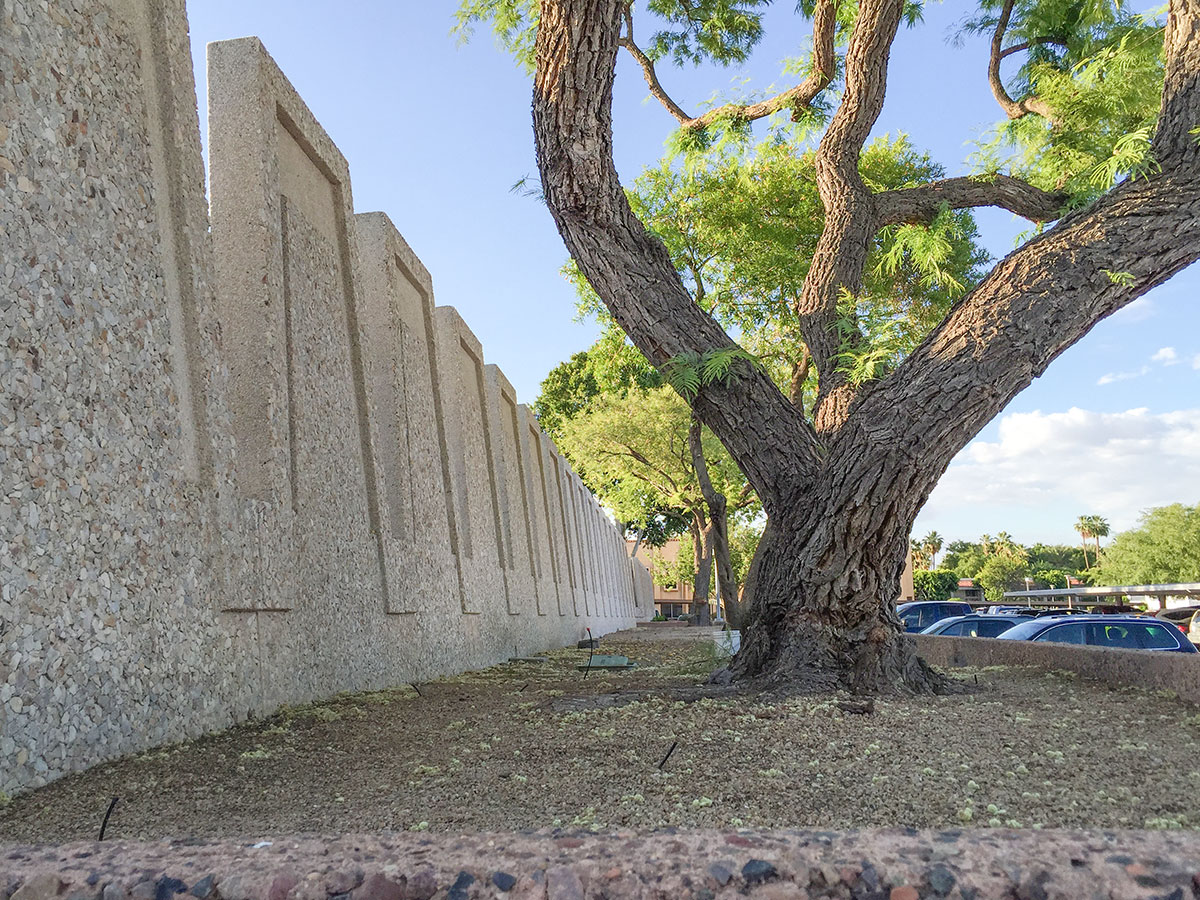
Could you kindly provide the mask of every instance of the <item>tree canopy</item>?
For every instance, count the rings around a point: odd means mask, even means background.
[[[1103,583],[1117,585],[1163,583],[1200,583],[1200,505],[1190,507],[1180,503],[1148,510],[1142,514],[1137,527],[1116,535],[1101,557],[1098,578]]]
[[[762,501],[768,523],[750,571],[751,605],[736,673],[869,690],[899,685],[931,691],[941,680],[915,657],[891,608],[916,514],[955,454],[1060,354],[1101,320],[1200,258],[1200,144],[1200,0],[1171,0],[1168,18],[1138,16],[1116,0],[979,0],[965,27],[991,39],[975,48],[998,108],[997,124],[962,177],[931,171],[900,187],[869,175],[870,140],[884,106],[894,41],[901,26],[919,27],[923,5],[915,0],[800,0],[795,13],[811,23],[811,40],[802,58],[788,65],[784,90],[718,98],[705,110],[686,111],[667,86],[667,64],[739,64],[761,39],[767,23],[759,0],[650,0],[644,7],[618,0],[465,0],[460,23],[490,22],[505,44],[534,65],[533,122],[541,191],[574,263],[631,342],[664,375],[674,366],[715,375],[690,381],[686,393],[696,415],[724,444]],[[626,52],[640,68],[652,95],[675,121],[673,172],[716,165],[729,154],[742,161],[764,138],[786,145],[799,166],[812,151],[812,178],[823,212],[816,244],[796,246],[808,265],[793,308],[795,331],[817,375],[813,396],[802,405],[738,343],[745,336],[707,309],[668,245],[643,222],[618,178],[614,160],[612,105],[616,58]],[[958,211],[987,206],[1006,209],[1033,222],[1031,234],[1016,250],[979,275],[902,350],[879,342],[879,333],[895,329],[896,289],[875,297],[872,279],[890,230],[915,225],[914,239],[933,240]],[[910,271],[904,286],[925,291],[920,271]],[[909,255],[916,266],[932,258],[924,251]],[[871,316],[882,309],[885,329],[876,328]],[[988,114],[969,109],[969,123]]]

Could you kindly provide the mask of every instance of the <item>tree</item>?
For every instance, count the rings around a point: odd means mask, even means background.
[[[640,65],[653,94],[680,125],[675,145],[692,154],[736,138],[776,113],[819,135],[813,170],[825,217],[797,305],[797,327],[818,377],[815,399],[806,411],[797,410],[764,370],[743,359],[728,377],[700,384],[691,405],[732,454],[762,502],[768,521],[746,584],[750,607],[733,675],[857,690],[935,690],[941,682],[902,638],[893,606],[915,515],[955,454],[1061,353],[1095,325],[1200,257],[1200,148],[1192,131],[1200,120],[1200,0],[1172,0],[1166,26],[1128,13],[1112,0],[1081,4],[1059,0],[983,0],[972,26],[991,35],[987,78],[1006,121],[996,132],[995,154],[980,173],[884,190],[866,182],[858,164],[882,107],[893,40],[903,19],[919,20],[919,4],[902,0],[801,0],[798,11],[812,19],[812,51],[795,85],[766,99],[722,104],[697,115],[685,111],[664,88],[657,65],[664,60],[739,63],[761,37],[763,0],[653,0],[663,28],[648,45],[638,43],[629,0],[543,0],[520,32],[536,66],[532,115],[543,196],[570,254],[618,324],[656,368],[682,358],[704,361],[737,350],[737,344],[687,290],[666,247],[636,218],[613,165],[612,92],[616,55],[624,48]],[[873,350],[861,324],[875,304],[865,290],[865,264],[882,228],[933,223],[942,211],[996,205],[1047,226],[994,266],[910,352],[869,368],[859,362]],[[1025,61],[1014,76],[1002,78],[1001,61],[1014,56]],[[479,0],[520,14],[520,0]]]
[[[1110,524],[1105,518],[1097,515],[1089,517],[1089,530],[1095,541],[1096,560],[1099,561],[1101,552],[1100,538],[1107,537],[1110,533]]]
[[[955,572],[944,569],[934,569],[930,570],[914,570],[914,588],[917,600],[932,601],[944,601],[950,599],[958,586],[958,577]]]
[[[634,386],[622,393],[600,393],[559,426],[558,444],[582,478],[623,523],[640,523],[667,515],[686,520],[694,557],[693,618],[705,621],[715,561],[723,603],[736,616],[738,612],[737,582],[728,551],[729,518],[755,507],[756,499],[736,464],[710,431],[701,428],[688,405],[669,387],[645,389]]]
[[[935,531],[931,531],[926,536],[921,539],[921,544],[923,549],[928,556],[929,560],[928,568],[932,569],[936,567],[936,559],[937,555],[942,549],[944,541],[940,534]]]
[[[993,603],[1004,603],[1003,595],[1005,591],[1017,590],[1025,587],[1024,581],[1028,573],[1028,565],[1021,557],[1007,555],[997,555],[990,557],[980,572],[977,579],[986,599]]]
[[[1108,526],[1106,522],[1098,516],[1088,515],[1079,516],[1073,528],[1080,534],[1084,558],[1084,566],[1086,570],[1091,568],[1087,555],[1087,542],[1089,538],[1097,537],[1093,529],[1099,527],[1097,523],[1103,521],[1106,534]],[[1097,562],[1099,554],[1099,544],[1097,539]]]
[[[1200,582],[1200,505],[1189,507],[1181,503],[1147,510],[1143,513],[1136,528],[1117,534],[1105,552],[1097,573],[1100,583],[1112,585]]]

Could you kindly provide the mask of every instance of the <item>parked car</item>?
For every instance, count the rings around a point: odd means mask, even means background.
[[[923,630],[922,634],[977,637],[995,637],[1018,624],[1028,620],[1027,616],[1016,614],[972,614],[963,616],[956,616],[940,620]]]
[[[939,602],[927,601],[911,601],[897,605],[897,613],[906,631],[912,633],[919,632],[938,621],[953,616],[970,615],[971,607],[966,602],[944,601]]]
[[[1049,609],[1037,609],[1033,611],[1033,615],[1038,617],[1053,616],[1090,615],[1090,613],[1087,609],[1075,608],[1053,608]]]
[[[974,610],[976,614],[990,615],[1010,615],[1031,616],[1036,614],[1036,610],[1030,607],[1012,605],[1006,606],[998,605],[994,605],[979,609]]]
[[[1163,609],[1156,612],[1154,617],[1174,625],[1186,634],[1188,630],[1195,613],[1200,610],[1200,605],[1190,605],[1181,607]]]
[[[999,635],[997,639],[1038,641],[1132,649],[1197,653],[1197,649],[1174,627],[1153,618],[1123,615],[1093,615],[1087,616],[1040,617],[1020,623]]]

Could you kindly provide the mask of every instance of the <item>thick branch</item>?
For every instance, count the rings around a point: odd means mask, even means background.
[[[797,307],[800,329],[819,373],[818,394],[814,411],[814,423],[818,434],[830,434],[843,423],[855,391],[836,364],[844,336],[837,328],[839,298],[843,292],[858,295],[876,224],[873,195],[861,179],[858,167],[861,150],[882,108],[886,88],[888,56],[903,12],[903,0],[862,0],[846,56],[846,91],[816,152],[816,183],[825,209],[825,222]],[[862,339],[850,334],[850,345]]]
[[[799,84],[770,98],[751,104],[728,103],[697,116],[690,116],[670,97],[659,81],[654,63],[637,45],[633,37],[632,5],[624,9],[625,34],[618,41],[619,45],[627,50],[639,65],[651,93],[683,127],[691,129],[703,128],[720,119],[758,120],[784,110],[793,110],[793,119],[801,110],[809,108],[818,95],[830,85],[836,67],[835,42],[838,0],[818,0],[813,17],[813,47],[811,73]]]
[[[990,206],[999,207],[1036,222],[1056,219],[1068,197],[1064,194],[1046,192],[1020,179],[1006,175],[998,175],[984,180],[973,177],[955,177],[916,187],[888,191],[877,194],[875,200],[881,226],[893,224],[930,224],[943,205],[956,209]]]
[[[646,230],[630,208],[613,163],[611,119],[612,88],[619,35],[625,4],[622,0],[543,0],[537,38],[537,62],[533,110],[539,169],[547,203],[569,252],[621,327],[652,364],[659,366],[684,353],[704,353],[736,346],[715,321],[698,307],[684,286],[664,245]],[[732,380],[704,385],[693,406],[730,451],[767,505],[788,493],[795,479],[814,472],[823,453],[797,412],[764,373],[749,364],[738,364]]]
[[[882,383],[862,397],[829,456],[833,466],[842,454],[863,454],[863,445],[887,447],[898,468],[888,480],[905,484],[904,516],[917,510],[957,452],[1061,353],[1100,321],[1200,258],[1200,153],[1193,142],[1186,155],[1151,178],[1125,182],[1085,210],[1069,216],[1001,261],[981,284],[956,305],[944,322]]]
[[[1009,54],[1016,51],[1021,45],[1006,50],[1002,47],[1012,13],[1015,0],[1005,0],[992,36],[988,73],[989,85],[996,100],[1010,119],[1017,119],[1031,113],[1037,114],[1051,122],[1055,121],[1052,110],[1045,102],[1035,97],[1028,97],[1018,101],[1013,99],[1004,86],[1000,71],[1001,61]]]

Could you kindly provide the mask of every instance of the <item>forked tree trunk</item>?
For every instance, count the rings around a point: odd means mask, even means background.
[[[936,690],[941,680],[916,656],[893,611],[913,520],[953,457],[1058,355],[1101,321],[1200,257],[1200,147],[1193,131],[1200,122],[1200,0],[1171,0],[1164,50],[1166,76],[1161,116],[1152,146],[1158,169],[1122,183],[1010,254],[950,310],[943,322],[887,377],[856,390],[837,372],[837,299],[846,291],[857,293],[871,239],[884,225],[927,221],[940,207],[998,206],[1020,212],[1033,191],[1033,216],[1047,202],[1056,211],[1059,201],[1026,185],[1013,196],[1015,178],[951,179],[904,190],[873,193],[858,175],[859,153],[882,109],[889,51],[905,5],[901,0],[861,0],[843,65],[844,91],[817,153],[817,179],[827,216],[798,309],[800,327],[821,379],[812,424],[755,366],[735,365],[731,379],[703,386],[692,406],[730,451],[763,503],[769,521],[747,581],[750,604],[734,674],[822,688],[845,687],[855,691]],[[729,350],[737,345],[687,292],[664,245],[633,215],[613,164],[611,109],[613,78],[625,0],[541,0],[533,113],[539,169],[548,207],[572,256],[624,331],[656,367],[676,357]],[[816,2],[813,52],[832,57],[837,3]],[[808,80],[786,95],[797,110],[814,99],[826,82]]]

